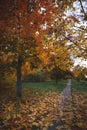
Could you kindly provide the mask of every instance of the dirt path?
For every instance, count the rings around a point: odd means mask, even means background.
[[[65,127],[68,121],[67,116],[69,119],[70,117],[69,122],[71,118],[72,121],[71,117],[68,116],[72,116],[68,114],[71,113],[72,110],[70,109],[71,101],[71,79],[68,79],[66,86],[66,87],[63,91],[60,96],[58,110],[59,108],[59,112],[61,116],[61,117],[58,121],[54,121],[53,124],[53,126],[49,127],[48,130],[67,130],[69,129]]]

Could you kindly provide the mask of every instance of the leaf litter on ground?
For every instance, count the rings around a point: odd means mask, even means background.
[[[87,120],[86,122],[87,116],[87,96],[85,93],[81,93],[73,92],[72,98],[72,101],[67,104],[62,104],[60,107],[61,94],[55,91],[51,91],[51,90],[47,92],[38,91],[30,89],[26,89],[28,90],[24,91],[24,96],[25,102],[21,102],[21,100],[15,100],[15,98],[8,99],[2,98],[4,99],[0,99],[0,129],[3,130],[10,130],[8,129],[17,130],[48,130],[49,126],[51,127],[52,126],[53,128],[54,123],[52,122],[56,121],[57,125],[56,124],[56,129],[61,130],[63,129],[68,130],[72,128],[72,130],[86,130],[87,128],[86,123],[87,125]]]

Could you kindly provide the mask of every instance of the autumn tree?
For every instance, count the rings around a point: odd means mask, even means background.
[[[79,66],[81,65],[76,65],[74,68],[73,72],[74,76],[74,78],[78,80],[78,81],[83,80],[86,78],[87,72],[87,68],[85,67]]]
[[[64,79],[65,75],[65,71],[64,71],[57,67],[56,67],[52,69],[51,72],[51,79],[55,79],[56,81],[56,85],[58,82],[58,80],[63,79]]]
[[[38,63],[40,62],[39,57],[42,61],[44,60],[45,62],[44,57],[42,60],[41,52],[45,53],[47,51],[47,55],[49,55],[48,62],[47,64],[52,64],[52,58],[54,57],[58,59],[56,61],[55,59],[55,64],[60,64],[60,66],[62,65],[61,69],[66,69],[68,64],[68,67],[70,67],[71,61],[69,56],[70,52],[66,53],[69,47],[68,45],[67,47],[67,41],[70,40],[69,34],[71,30],[67,29],[67,23],[70,22],[70,18],[68,21],[66,14],[65,15],[65,10],[68,10],[69,6],[71,9],[73,2],[76,0],[72,0],[72,2],[68,0],[64,1],[57,1],[53,0],[51,1],[47,0],[43,1],[39,0],[8,0],[10,1],[5,0],[1,0],[0,3],[1,14],[0,17],[0,26],[2,26],[2,28],[0,28],[0,48],[1,62],[2,60],[2,56],[5,60],[5,64],[6,63],[10,62],[11,66],[15,66],[17,71],[17,94],[20,98],[21,96],[21,70],[22,66],[25,61],[29,60],[30,63],[32,67],[35,67],[39,65]],[[49,46],[47,50],[43,47]],[[63,64],[63,59],[64,61],[66,58],[66,60]],[[68,36],[66,36],[67,34],[68,32]],[[46,37],[45,39],[43,38]],[[51,39],[48,38],[50,37]],[[66,63],[66,68],[65,66]]]
[[[35,38],[32,33],[31,34],[29,29],[27,33],[27,23],[29,23],[28,18],[29,18],[27,10],[27,3],[24,4],[22,1],[18,1],[14,0],[15,1],[9,1],[7,5],[6,1],[1,1],[0,5],[3,12],[2,12],[0,24],[3,25],[4,28],[0,30],[1,32],[0,39],[1,37],[0,55],[1,53],[1,62],[6,65],[10,62],[11,67],[14,66],[16,68],[17,72],[17,96],[20,97],[21,97],[21,81],[22,73],[21,75],[22,69],[21,71],[23,63],[28,59],[30,62],[32,68],[37,67],[37,62],[41,63],[40,62],[38,55],[39,53],[37,51],[37,44]],[[30,6],[31,7],[30,11],[33,7]],[[3,68],[0,65],[1,69]],[[3,61],[4,58],[4,63]],[[25,14],[25,18],[24,16]],[[23,27],[24,25],[24,29]]]
[[[61,18],[59,15],[56,19],[56,15],[54,18],[55,18],[53,24],[52,22],[52,26],[50,27],[47,35],[49,42],[53,46],[59,46],[59,45],[63,47],[63,48],[67,48],[67,53],[71,58],[73,62],[74,60],[72,59],[80,57],[81,58],[84,60],[87,60],[87,43],[86,45],[87,41],[86,39],[87,35],[86,37],[87,28],[86,24],[87,20],[86,19],[87,11],[85,7],[86,1],[80,0],[79,1],[75,1],[72,6],[71,8],[66,9],[65,13],[64,11]],[[78,9],[79,6],[80,10],[79,11],[78,10]],[[77,8],[77,6],[76,6],[78,3],[78,6]],[[77,11],[78,11],[78,14],[77,15]],[[68,13],[66,12],[67,10],[68,12]],[[53,42],[51,43],[50,41],[51,41]],[[74,12],[73,10],[74,8]],[[71,13],[72,11],[72,15]],[[67,57],[66,59],[68,59]],[[65,59],[64,61],[66,61]],[[78,15],[79,14],[79,17]],[[72,69],[72,66],[71,67]]]
[[[72,19],[72,25],[70,25],[71,27],[71,31],[69,33],[67,38],[69,39],[72,44],[72,54],[74,58],[79,58],[85,60],[87,60],[87,52],[86,54],[87,50],[87,43],[86,45],[87,41],[87,33],[86,35],[87,29],[87,10],[85,6],[87,3],[87,1],[81,0],[79,0],[75,2],[74,1],[73,8],[74,9],[70,10],[72,13],[72,16],[70,16],[71,14],[68,14],[68,18],[71,19]],[[79,4],[78,5],[78,6],[75,5]],[[79,11],[78,9],[79,7]]]

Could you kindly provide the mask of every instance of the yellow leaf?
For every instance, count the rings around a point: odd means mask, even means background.
[[[79,122],[78,121],[77,126],[81,128],[83,124],[81,123],[83,122]]]
[[[40,125],[36,122],[33,122],[32,125],[38,126]]]

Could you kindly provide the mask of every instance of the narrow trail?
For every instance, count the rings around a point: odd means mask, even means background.
[[[71,95],[71,79],[68,79],[68,82],[66,87],[63,91],[63,94],[65,98],[66,98],[66,97]]]
[[[71,101],[72,100],[71,97],[71,79],[68,79],[65,89],[61,92],[59,102],[59,106],[58,107],[61,117],[58,121],[54,121],[53,124],[53,126],[51,126],[47,129],[50,130],[67,130],[67,128],[65,128],[65,123],[69,121],[66,119],[67,114],[68,116],[70,111],[71,112],[73,110],[70,109]],[[68,108],[69,107],[68,111],[66,108]]]
[[[68,81],[66,87],[61,94],[62,99],[62,103],[66,104],[71,102],[71,97],[70,99],[71,95],[71,79],[68,79]],[[60,98],[60,100],[61,100],[61,99]]]

